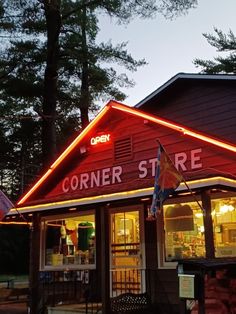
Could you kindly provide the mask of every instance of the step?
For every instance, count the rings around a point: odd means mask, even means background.
[[[48,314],[85,314],[85,313],[89,314],[102,313],[100,309],[102,305],[98,305],[96,304],[92,306],[89,304],[86,310],[86,305],[84,304],[71,304],[69,305],[61,305],[53,307],[49,307],[47,308],[48,312]]]

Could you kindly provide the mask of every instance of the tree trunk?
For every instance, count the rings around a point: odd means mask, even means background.
[[[88,125],[89,121],[88,113],[90,101],[89,92],[89,86],[88,55],[88,51],[86,33],[86,29],[87,17],[85,1],[83,1],[82,18],[81,29],[82,27],[82,58],[83,58],[82,63],[82,67],[81,88],[81,93],[79,105],[81,114],[81,120],[82,128],[84,128]]]
[[[38,213],[34,214],[33,214],[31,231],[30,242],[30,259],[29,282],[29,313],[32,314],[40,314],[42,310],[42,295],[40,295],[39,284],[39,249],[35,249],[35,248],[39,248],[40,240],[40,218]]]
[[[47,56],[45,73],[44,78],[43,112],[42,113],[43,118],[42,127],[42,144],[43,166],[44,168],[49,166],[50,163],[55,159],[56,155],[56,129],[55,125],[56,117],[57,93],[58,77],[59,44],[59,37],[61,29],[62,24],[60,11],[61,7],[61,0],[45,0],[44,5],[47,29]]]

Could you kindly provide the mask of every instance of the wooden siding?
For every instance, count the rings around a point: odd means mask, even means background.
[[[212,174],[216,175],[217,171],[222,175],[236,174],[236,167],[234,154],[205,143],[199,140],[190,138],[168,128],[151,123],[145,123],[144,120],[133,116],[126,116],[126,118],[119,121],[114,125],[110,119],[107,119],[112,126],[112,130],[111,135],[112,141],[105,145],[89,146],[87,141],[87,155],[83,158],[79,158],[73,157],[73,164],[70,162],[70,170],[64,168],[61,177],[45,196],[43,200],[58,200],[100,195],[141,188],[152,187],[154,175],[151,172],[151,164],[148,163],[149,159],[156,158],[158,143],[159,139],[174,162],[174,154],[184,152],[188,155],[188,159],[186,162],[187,171],[183,171],[187,179],[205,177]],[[93,187],[93,188],[70,190],[66,193],[62,191],[62,182],[65,177],[70,178],[73,176],[79,176],[84,173],[92,174],[90,173],[118,166],[122,167],[122,182]],[[114,159],[114,152],[113,141],[131,135],[133,151],[132,153],[133,159],[122,162],[116,162]],[[203,165],[202,169],[195,170],[191,169],[190,153],[195,149],[201,149],[201,161]],[[146,166],[149,174],[143,178],[139,178],[138,168],[139,162],[144,160],[148,161]],[[105,123],[104,128],[109,132],[109,127]]]
[[[236,82],[212,82],[196,80],[194,84],[186,82],[176,90],[164,96],[157,96],[148,102],[148,104],[144,104],[140,109],[156,114],[156,115],[176,122],[216,137],[224,139],[231,142],[235,142],[236,136]]]

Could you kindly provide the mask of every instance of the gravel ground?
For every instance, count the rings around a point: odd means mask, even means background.
[[[24,303],[7,303],[3,304],[0,304],[0,314],[27,314],[27,305]]]

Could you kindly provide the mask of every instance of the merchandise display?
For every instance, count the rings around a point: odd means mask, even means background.
[[[81,265],[94,265],[95,263],[96,242],[95,231],[95,215],[87,215],[85,216],[80,216],[72,217],[50,221],[45,221],[45,226],[46,226],[44,235],[46,251],[45,252],[45,266],[57,267],[67,265],[70,267]]]

